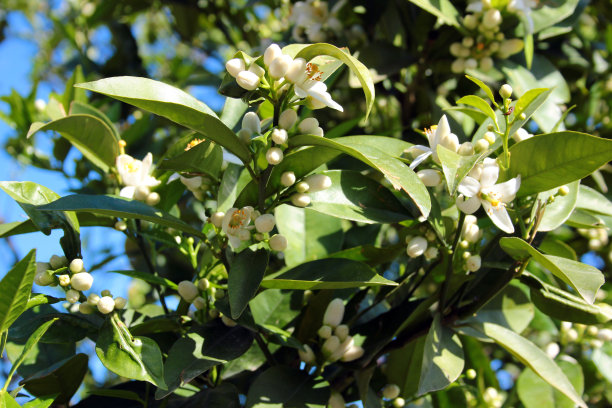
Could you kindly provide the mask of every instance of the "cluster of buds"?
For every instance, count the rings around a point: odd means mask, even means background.
[[[79,311],[84,314],[92,314],[96,308],[101,314],[108,314],[116,310],[120,310],[126,307],[127,301],[124,297],[116,297],[114,298],[109,290],[103,290],[100,295],[94,293],[88,294],[87,301],[79,304]]]
[[[119,143],[121,153],[116,159],[116,168],[121,182],[124,186],[120,192],[120,196],[144,202],[149,205],[155,205],[159,203],[160,197],[157,192],[152,192],[150,189],[162,183],[151,175],[153,169],[152,162],[153,158],[151,153],[148,153],[142,161],[136,159],[131,156],[124,153],[126,143],[122,139]]]
[[[437,246],[433,245],[429,245],[429,243],[435,241],[436,237],[434,231],[428,230],[424,236],[406,236],[405,241],[407,245],[406,251],[407,255],[411,258],[416,258],[422,256],[424,256],[426,260],[430,261],[438,257],[439,253]]]
[[[483,399],[489,408],[498,408],[502,407],[504,401],[504,397],[496,388],[492,387],[487,387],[483,394]]]
[[[597,349],[602,347],[604,343],[612,341],[612,330],[607,328],[599,329],[596,326],[580,324],[568,322],[562,322],[561,327],[561,343],[568,345],[580,341],[583,347]]]
[[[460,42],[451,43],[450,50],[451,54],[456,58],[451,65],[451,71],[455,73],[462,73],[466,70],[471,69],[479,69],[484,72],[491,70],[494,64],[493,57],[501,59],[506,59],[510,56],[519,52],[523,49],[524,45],[522,39],[506,39],[504,33],[500,32],[500,26],[502,22],[502,16],[500,10],[491,7],[489,2],[483,9],[472,14],[467,14],[463,20],[463,26],[472,34],[466,37]]]
[[[337,37],[341,32],[344,26],[336,16],[337,13],[347,1],[338,1],[330,11],[327,1],[319,0],[297,1],[293,6],[290,15],[290,22],[294,24],[291,36],[298,41],[321,42],[325,42],[328,37]]]
[[[311,198],[308,194],[323,191],[331,187],[332,181],[329,176],[321,174],[313,174],[296,183],[296,175],[291,171],[286,171],[281,176],[281,184],[286,187],[293,187],[295,191],[290,197],[290,200],[293,205],[297,207],[307,207],[311,202]]]
[[[464,260],[464,268],[469,272],[477,272],[481,267],[482,261],[480,255],[471,253],[468,249],[478,249],[483,234],[477,224],[477,218],[472,215],[466,215],[465,218],[461,234],[462,239],[459,244],[459,247],[463,250],[462,257]]]
[[[346,362],[352,361],[358,359],[363,356],[364,352],[363,348],[354,344],[354,338],[348,334],[350,330],[347,325],[341,324],[344,316],[345,307],[342,299],[336,298],[330,302],[324,314],[322,325],[318,330],[318,334],[321,343],[320,350],[325,362],[335,362],[339,360]],[[315,365],[317,360],[314,352],[311,347],[304,344],[302,349],[298,351],[300,359],[308,365]]]
[[[588,239],[588,246],[591,251],[598,251],[604,248],[609,242],[609,238],[607,230],[604,228],[592,228],[590,229],[578,229],[579,234],[583,236]],[[567,186],[562,186],[565,187],[567,190]]]
[[[222,230],[228,238],[230,244],[233,248],[237,248],[241,246],[243,242],[250,242],[253,237],[258,241],[264,241],[267,239],[271,250],[278,251],[284,251],[288,245],[287,240],[283,235],[279,234],[270,235],[276,224],[275,216],[271,214],[261,214],[251,206],[246,206],[240,209],[234,208],[229,209],[226,213],[220,212],[214,212],[210,218],[210,222],[216,227]],[[254,234],[251,233],[255,230]]]

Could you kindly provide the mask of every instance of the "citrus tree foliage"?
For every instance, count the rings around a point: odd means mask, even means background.
[[[610,260],[608,230],[612,225],[612,205],[607,196],[612,149],[610,115],[612,33],[607,2],[551,1],[379,1],[203,2],[67,2],[63,8],[46,9],[45,2],[14,1],[9,5],[37,22],[45,14],[51,23],[38,30],[41,52],[34,62],[34,79],[65,81],[65,89],[43,101],[15,92],[2,98],[10,107],[3,117],[15,130],[6,150],[23,163],[62,173],[79,187],[65,197],[34,181],[2,181],[0,188],[20,205],[28,220],[0,225],[1,237],[61,229],[63,254],[37,260],[35,248],[0,280],[0,355],[6,352],[12,367],[0,392],[1,406],[14,407],[22,389],[31,397],[28,406],[67,404],[83,383],[82,406],[229,406],[340,407],[357,400],[366,407],[403,406],[563,407],[612,405],[611,309],[606,284]],[[123,232],[132,268],[116,272],[144,285],[128,299],[91,291],[96,266],[83,256],[80,231],[93,225]],[[192,85],[214,86],[223,98],[223,108],[215,110],[188,93]],[[87,363],[97,358],[109,372],[107,383],[94,385]],[[113,47],[105,59],[94,39],[96,30],[108,30]],[[69,57],[57,64],[46,57],[64,46]],[[42,138],[52,137],[52,152],[31,148]],[[64,164],[70,150],[79,151],[74,173]],[[42,285],[55,288],[52,296],[36,293]],[[95,344],[95,355],[80,352],[87,342]],[[201,65],[207,57],[220,66]]]

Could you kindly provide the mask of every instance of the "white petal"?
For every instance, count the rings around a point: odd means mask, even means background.
[[[489,217],[496,226],[505,232],[510,234],[514,232],[514,227],[507,211],[504,205],[500,205],[494,206],[487,201],[482,200],[482,204],[484,209]]]
[[[459,196],[456,200],[456,204],[459,209],[463,212],[467,214],[471,214],[475,212],[480,208],[481,200],[476,197],[472,197],[465,200],[465,197]]]
[[[426,159],[432,154],[432,151],[428,149],[428,151],[425,151],[425,152],[414,159],[410,166],[410,170],[411,168],[412,170]]]
[[[520,187],[521,180],[519,175],[518,177],[514,178],[503,183],[497,184],[489,188],[489,190],[494,193],[498,193],[501,197],[503,202],[507,203],[513,201]]]
[[[443,115],[440,120],[436,129],[436,138],[435,138],[438,142],[438,143],[442,140],[446,138],[447,135],[451,133],[451,131],[449,123],[447,118],[446,115]]]
[[[483,163],[483,169],[480,178],[480,182],[483,187],[489,187],[494,185],[497,180],[499,176],[499,167],[495,161],[492,162],[485,159]]]
[[[119,194],[122,197],[133,199],[136,187],[134,186],[128,186],[123,188],[122,188]]]
[[[467,175],[461,182],[458,187],[458,191],[462,194],[468,197],[473,197],[477,195],[481,188],[481,184],[475,179]]]
[[[302,88],[298,86],[294,86],[294,91],[297,97],[300,98],[304,98],[308,96],[308,93]]]
[[[239,248],[242,242],[237,236],[232,235],[228,235],[228,239],[230,244],[233,248]]]

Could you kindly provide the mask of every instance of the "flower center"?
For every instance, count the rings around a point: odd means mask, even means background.
[[[130,173],[134,173],[139,171],[141,167],[141,162],[137,160],[133,160],[125,165],[126,170]]]
[[[306,66],[306,74],[309,79],[315,81],[320,81],[322,78],[322,73],[317,65],[312,63],[308,63]]]
[[[241,228],[243,224],[247,218],[248,215],[246,213],[243,209],[239,210],[236,210],[233,214],[229,223],[229,227],[234,230],[237,229]]]
[[[479,196],[482,200],[488,201],[493,207],[497,209],[498,206],[505,206],[505,204],[501,201],[501,197],[502,198],[500,194],[496,192],[491,192],[487,193],[481,192],[480,191]]]
[[[184,150],[187,151],[201,143],[205,141],[205,139],[196,139],[198,138],[194,139],[188,143]]]

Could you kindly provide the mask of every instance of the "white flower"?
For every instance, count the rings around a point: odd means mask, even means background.
[[[456,202],[458,208],[466,214],[471,214],[478,210],[482,204],[489,217],[498,228],[508,233],[514,232],[514,227],[506,209],[506,204],[513,200],[520,187],[520,175],[501,184],[495,184],[499,176],[499,167],[494,159],[488,158],[484,160],[480,180],[468,176],[463,179],[458,188],[459,192],[469,199],[459,197]]]
[[[162,182],[151,176],[152,168],[152,162],[153,158],[151,153],[148,153],[142,161],[135,159],[131,156],[124,154],[119,155],[116,159],[116,164],[117,170],[121,178],[122,184],[126,186],[120,192],[120,196],[128,198],[134,198],[137,187],[153,187],[158,185]]]
[[[424,152],[414,159],[410,166],[412,170],[431,155],[434,161],[440,165],[440,162],[437,153],[437,146],[441,145],[456,153],[459,147],[458,137],[451,132],[450,126],[446,115],[443,115],[440,120],[437,126],[433,126],[425,131],[429,143],[429,147],[421,145],[416,145],[412,148]]]
[[[288,81],[294,84],[294,92],[298,98],[310,98],[323,104],[324,105],[342,112],[343,110],[342,106],[335,102],[327,91],[327,86],[321,80],[321,73],[316,64],[308,63],[302,58],[296,58],[291,64],[286,72],[285,77]]]
[[[244,231],[248,232],[247,228],[251,221],[251,217],[252,209],[248,207],[243,207],[242,209],[232,208],[228,210],[224,216],[222,223],[222,229],[227,236],[231,245],[236,248],[241,245],[241,232]]]

